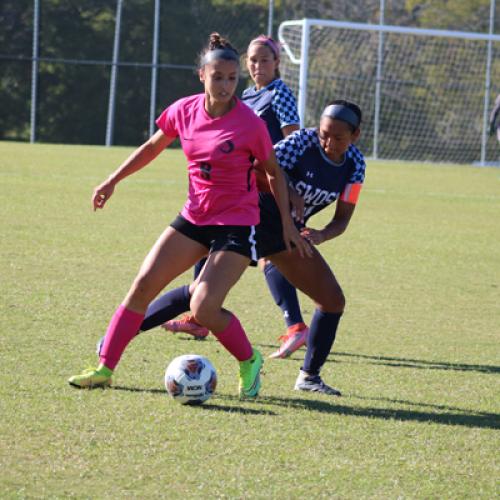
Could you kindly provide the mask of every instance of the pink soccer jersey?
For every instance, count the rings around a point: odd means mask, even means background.
[[[255,115],[253,111],[236,99],[236,104],[231,111],[220,117],[214,118],[210,117],[204,108],[205,94],[198,94],[177,101],[164,110],[156,122],[159,128],[169,137],[180,137],[183,150],[188,161],[189,185],[189,195],[180,215],[196,225],[254,225],[259,223],[258,197],[252,163],[253,158],[263,161],[268,159],[273,147],[264,121]]]

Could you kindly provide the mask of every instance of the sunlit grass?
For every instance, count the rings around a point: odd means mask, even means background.
[[[341,399],[292,391],[304,351],[287,360],[266,360],[262,394],[256,402],[240,402],[237,397],[237,365],[212,337],[204,343],[154,330],[137,337],[125,353],[110,390],[78,391],[67,385],[66,378],[95,361],[94,346],[123,297],[149,247],[183,205],[187,183],[182,152],[166,151],[154,164],[120,185],[105,211],[93,213],[90,208],[91,190],[129,153],[131,149],[0,143],[1,299],[1,362],[0,491],[2,497],[189,498],[491,498],[498,496],[500,280],[500,171],[462,166],[368,162],[366,184],[347,234],[320,247],[344,288],[348,303],[332,356],[323,368],[324,379],[345,393]],[[227,306],[238,315],[254,344],[267,355],[275,349],[284,326],[259,270],[251,268],[231,292]],[[183,407],[168,399],[163,388],[164,368],[173,357],[192,351],[209,357],[219,372],[218,393],[202,407]],[[312,221],[318,227],[332,216],[329,209]],[[309,320],[313,305],[303,297],[304,316]],[[190,272],[172,285],[188,282]]]

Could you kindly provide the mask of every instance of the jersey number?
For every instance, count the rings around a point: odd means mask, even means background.
[[[206,180],[210,180],[211,178],[210,172],[212,167],[211,166],[209,163],[203,162],[201,163],[200,164],[200,174],[202,178]]]
[[[206,162],[201,162],[199,168],[201,177],[206,180],[210,180],[211,179],[211,175],[210,173],[212,168],[210,164]],[[251,189],[251,176],[253,168],[253,166],[248,169],[247,176],[247,190],[250,191]]]

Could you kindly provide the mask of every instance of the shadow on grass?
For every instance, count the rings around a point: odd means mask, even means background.
[[[163,396],[167,396],[166,390],[164,389],[160,389],[152,388],[150,389],[135,387],[120,386],[112,385],[111,387],[106,390],[114,390],[130,392],[145,393],[155,394],[159,394]]]
[[[404,358],[385,356],[368,355],[353,353],[333,351],[327,362],[334,362],[349,363],[349,359],[334,359],[337,358],[350,358],[364,360],[370,364],[388,366],[398,368],[410,368],[436,370],[448,370],[494,374],[500,373],[500,366],[442,362],[443,361],[432,361]],[[303,359],[305,351],[301,349],[285,360],[295,361],[299,361]],[[274,345],[259,343],[261,344],[254,344],[261,348],[270,348],[276,350],[278,346]]]
[[[333,352],[333,357],[355,358],[365,360],[371,364],[389,366],[399,368],[408,368],[440,370],[468,371],[491,374],[495,374],[500,373],[500,366],[490,365],[482,365],[444,362],[438,361],[431,361],[384,356],[376,356],[342,352]],[[329,361],[335,361],[333,358]]]
[[[255,415],[259,415],[276,416],[277,414],[270,410],[256,409],[244,407],[232,406],[226,406],[213,403],[205,403],[200,407],[204,410],[209,410],[224,411],[230,413],[250,414]],[[220,393],[213,397],[216,398],[220,398]]]
[[[392,404],[397,404],[407,406],[411,406],[423,408],[431,408],[431,409],[448,411],[459,412],[465,413],[469,411],[463,408],[453,406],[443,405],[439,405],[427,403],[414,402],[406,400],[393,399],[389,398],[381,397],[370,397],[362,396],[350,393],[349,396],[350,399],[358,399],[364,401],[375,401],[388,402]],[[495,418],[500,418],[500,415],[494,414],[489,414],[497,417]],[[472,413],[485,414],[487,413],[476,412]]]
[[[429,423],[479,428],[500,429],[500,415],[495,413],[477,412],[470,412],[462,410],[441,413],[429,411],[420,411],[414,410],[348,406],[344,404],[339,404],[332,402],[295,398],[262,397],[258,398],[259,403],[313,411],[347,416],[376,418],[386,420],[392,420]],[[218,395],[222,399],[234,399],[234,396]],[[335,398],[334,402],[343,400]]]
[[[206,411],[209,410],[221,411],[229,413],[236,413],[248,415],[265,415],[276,416],[275,412],[269,410],[249,408],[242,406],[233,406],[221,405],[214,402],[213,401],[219,399],[235,400],[241,402],[238,398],[227,395],[215,394],[214,399],[201,405],[195,405],[196,407]],[[109,390],[116,390],[120,391],[144,393],[159,394],[163,397],[167,397],[165,389],[154,389],[156,388],[148,389],[135,387],[117,386],[112,386]],[[244,402],[254,403],[254,401],[249,400]]]

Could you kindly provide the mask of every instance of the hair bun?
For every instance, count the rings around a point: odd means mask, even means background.
[[[239,65],[239,55],[236,49],[233,47],[228,39],[224,38],[217,32],[212,32],[209,37],[208,43],[199,56],[199,66],[200,68],[206,64],[205,55],[212,51],[219,50],[224,50],[228,49],[230,53],[231,57],[226,54],[222,59],[232,59],[236,60]]]
[[[208,48],[209,46],[209,50],[213,50],[216,49],[223,48],[225,44],[225,39],[221,37],[219,33],[215,32],[214,32],[210,34]]]

